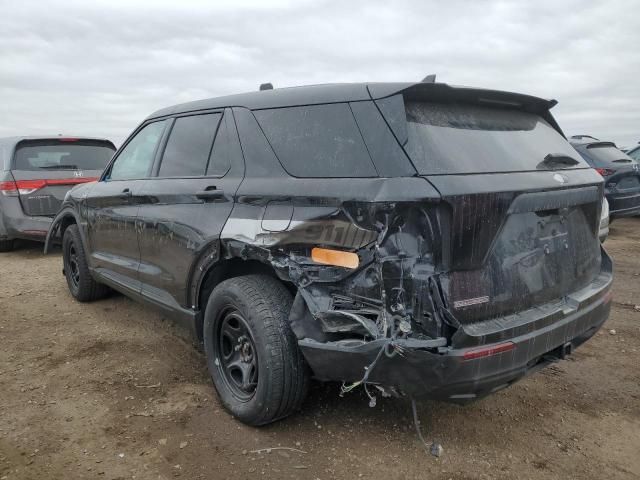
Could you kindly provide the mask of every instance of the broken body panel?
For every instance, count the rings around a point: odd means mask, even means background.
[[[233,120],[242,154],[221,195],[208,202],[182,191],[180,202],[158,200],[172,192],[158,190],[153,178],[144,180],[128,201],[129,220],[110,208],[114,241],[129,231],[129,252],[118,259],[107,259],[91,245],[93,235],[104,235],[104,210],[92,211],[91,201],[100,183],[112,184],[105,175],[101,182],[72,190],[49,233],[52,239],[60,233],[71,214],[83,228],[91,267],[98,280],[175,313],[190,324],[195,336],[201,335],[202,296],[222,269],[241,270],[246,263],[264,265],[296,292],[289,321],[305,357],[317,379],[374,383],[416,395],[455,401],[466,401],[502,388],[535,369],[565,355],[596,332],[608,316],[610,306],[611,262],[597,240],[603,189],[601,177],[590,168],[563,169],[560,184],[556,170],[501,171],[427,175],[415,168],[403,136],[404,102],[422,100],[480,105],[488,104],[536,115],[562,135],[548,110],[554,103],[528,96],[434,84],[376,84],[332,93],[323,86],[313,95],[273,90],[259,93],[279,99],[275,106],[254,94],[243,102],[237,97],[164,109],[147,121],[187,112],[227,107],[223,120]],[[347,103],[371,158],[373,175],[354,178],[300,178],[287,171],[263,122],[269,108],[333,102]],[[312,260],[312,249],[318,247],[354,253],[359,257],[356,268],[322,264]],[[142,214],[152,204],[154,215]]]

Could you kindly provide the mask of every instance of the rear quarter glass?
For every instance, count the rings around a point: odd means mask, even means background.
[[[103,170],[113,155],[115,148],[110,142],[87,140],[65,141],[56,141],[38,140],[36,141],[24,141],[18,144],[15,149],[13,165],[13,170],[30,171],[75,170]]]
[[[291,175],[297,177],[374,177],[379,175],[374,167],[349,105],[345,103],[339,103],[272,109],[255,111],[254,115],[285,170]]]

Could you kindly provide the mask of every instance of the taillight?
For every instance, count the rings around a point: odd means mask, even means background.
[[[613,169],[601,168],[597,168],[595,169],[601,176],[606,177],[613,175],[613,174],[617,171]]]
[[[19,180],[15,182],[20,195],[28,195],[46,186],[46,180]]]
[[[81,178],[61,179],[47,179],[25,180],[10,181],[0,182],[0,193],[6,196],[28,195],[47,186],[69,186],[96,181],[98,179],[94,177],[85,177]]]
[[[4,182],[0,182],[0,194],[4,195],[5,196],[18,196],[18,188],[15,182],[13,181],[2,181]]]
[[[495,344],[477,348],[467,350],[463,355],[463,360],[469,360],[486,357],[509,351],[513,350],[515,348],[515,344],[512,342],[504,342],[506,343]]]

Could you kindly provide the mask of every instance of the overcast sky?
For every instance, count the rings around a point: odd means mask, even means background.
[[[640,2],[636,0],[582,1],[537,0],[517,1],[335,1],[237,0],[229,2],[170,0],[138,1],[104,0],[55,2],[0,0],[0,135],[55,133],[107,136],[119,144],[142,119],[159,108],[186,101],[257,89],[260,83],[270,81],[276,87],[329,82],[386,81],[417,81],[432,72],[447,83],[517,91],[556,99],[560,102],[553,112],[566,134],[589,134],[627,146],[640,142]]]

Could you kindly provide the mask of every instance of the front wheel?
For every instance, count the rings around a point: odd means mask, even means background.
[[[308,389],[309,379],[308,369],[298,347],[296,338],[290,328],[288,318],[292,303],[291,293],[277,279],[263,275],[248,275],[223,281],[212,291],[205,310],[204,329],[204,344],[208,367],[221,402],[232,414],[244,423],[255,426],[267,424],[288,416],[300,407]]]
[[[65,231],[62,244],[64,272],[69,289],[74,298],[81,302],[89,302],[105,297],[109,291],[108,287],[97,282],[92,277],[88,267],[84,248],[77,225],[71,225]]]

